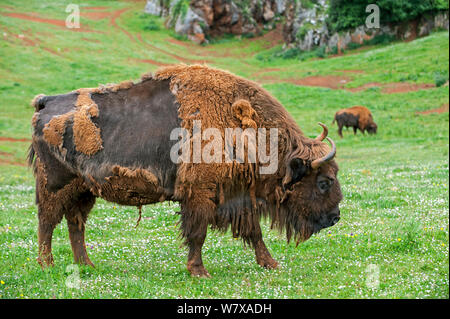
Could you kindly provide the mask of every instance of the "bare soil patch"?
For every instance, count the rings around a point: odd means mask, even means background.
[[[430,110],[423,111],[419,112],[416,112],[416,114],[425,115],[435,113],[441,114],[439,113],[449,112],[449,103],[444,103],[441,107]]]
[[[362,70],[356,70],[346,69],[344,70],[335,70],[336,72],[349,73],[359,74],[363,74],[366,72]]]
[[[418,83],[420,84],[413,83],[409,83],[401,82],[399,83],[389,83],[385,85],[382,89],[382,93],[392,94],[393,93],[403,93],[421,90],[424,89],[428,89],[433,88],[436,86],[434,84],[424,83]]]
[[[261,36],[256,37],[250,40],[251,41],[257,41],[262,39],[266,41],[268,43],[263,48],[268,49],[280,44],[284,44],[282,31],[283,25],[280,23],[278,23],[275,29],[272,30]]]
[[[100,20],[110,18],[112,14],[111,12],[99,11],[95,11],[91,12],[81,11],[80,13],[83,18],[85,18],[93,20]]]
[[[434,84],[426,83],[409,83],[403,82],[385,83],[371,82],[363,85],[359,87],[346,89],[351,92],[359,92],[365,90],[369,88],[378,87],[380,88],[382,93],[388,94],[399,93],[404,93],[416,91],[426,89],[434,88],[435,86]]]
[[[329,75],[327,76],[311,76],[303,78],[297,79],[290,79],[286,80],[287,82],[298,85],[304,86],[323,87],[333,89],[341,89],[346,84],[352,80],[348,77],[344,76]]]
[[[89,7],[84,7],[85,9],[92,10],[108,10],[109,8],[110,7],[102,6],[87,6]]]

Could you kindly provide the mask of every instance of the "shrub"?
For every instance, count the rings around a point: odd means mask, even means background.
[[[161,28],[159,24],[152,20],[150,20],[148,24],[144,26],[144,30],[151,31],[159,31]]]
[[[435,72],[434,73],[434,80],[436,87],[439,87],[445,84],[449,79],[449,75],[447,71],[437,71]]]
[[[426,13],[430,13],[449,9],[449,2],[446,0],[379,0],[375,3],[380,9],[380,23],[393,23],[411,20],[416,18]],[[340,0],[330,0],[330,4],[327,21],[330,30],[336,32],[353,28],[363,25],[368,14],[366,11],[366,6],[375,2],[372,0],[356,0],[352,1]]]
[[[370,45],[387,44],[395,40],[395,36],[394,36],[387,34],[381,34],[379,35],[378,35],[369,40],[364,40],[364,45]]]

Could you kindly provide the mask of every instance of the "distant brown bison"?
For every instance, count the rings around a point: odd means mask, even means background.
[[[342,127],[352,127],[355,135],[358,128],[363,134],[366,130],[370,134],[377,134],[377,126],[373,119],[371,112],[367,108],[363,106],[355,106],[349,108],[343,109],[336,112],[334,118],[333,123],[336,121],[338,125],[338,134],[343,138],[342,131]]]
[[[138,207],[167,200],[179,202],[181,207],[181,233],[189,249],[187,267],[193,276],[210,276],[203,265],[201,252],[208,228],[224,231],[230,228],[234,237],[240,237],[255,249],[256,260],[262,267],[275,268],[278,264],[271,256],[264,243],[259,222],[262,217],[270,217],[273,227],[286,232],[288,242],[293,237],[297,242],[306,240],[320,229],[334,225],[340,218],[339,204],[342,198],[340,186],[337,177],[338,167],[334,160],[336,146],[327,136],[328,131],[324,124],[322,134],[316,138],[307,138],[281,104],[257,84],[223,71],[201,66],[176,65],[160,69],[154,74],[145,74],[137,84],[130,81],[91,89],[80,89],[67,94],[52,96],[38,95],[32,103],[36,110],[32,122],[34,129],[28,162],[34,166],[39,225],[38,230],[39,254],[38,261],[44,267],[53,263],[51,248],[52,234],[56,225],[66,217],[75,262],[92,265],[85,248],[85,223],[97,197],[116,203]],[[216,157],[217,162],[196,161],[196,146],[210,147],[209,138],[195,133],[196,127],[200,123],[220,138],[227,135],[230,129],[262,130],[277,129],[277,135],[257,140],[265,145],[257,151],[266,154],[273,137],[277,142],[276,152],[267,157],[277,163],[273,172],[265,173],[261,170],[268,162],[259,159],[255,161],[223,160],[222,156]],[[171,135],[179,129],[185,133],[192,133],[182,145],[188,147],[187,160],[173,161],[173,148],[181,142]],[[235,151],[238,140],[234,139],[226,146]],[[203,153],[203,159],[211,154],[211,150]],[[326,137],[330,143],[332,149],[323,141]],[[247,154],[251,143],[247,137]]]

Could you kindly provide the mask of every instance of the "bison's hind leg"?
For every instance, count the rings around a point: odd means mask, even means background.
[[[340,122],[338,122],[338,134],[341,138],[343,137],[342,130],[344,125]]]
[[[70,174],[64,171],[56,162],[48,160],[46,164],[52,168],[48,171],[45,166],[38,158],[36,161],[36,200],[38,207],[38,235],[39,255],[37,259],[42,268],[53,265],[53,260],[51,244],[54,229],[61,221],[64,215],[67,220],[69,231],[69,236],[71,241],[75,262],[93,265],[87,256],[84,240],[84,233],[87,216],[95,201],[94,195],[89,191],[82,178]]]
[[[47,211],[43,210],[39,204],[38,211],[38,216],[39,220],[38,227],[38,236],[39,254],[37,260],[42,268],[53,265],[53,260],[51,244],[52,244],[52,237],[54,229],[61,220],[63,216],[63,213],[57,214],[52,214]]]
[[[87,265],[94,267],[94,265],[88,257],[85,245],[85,224],[89,213],[95,202],[95,196],[91,193],[87,191],[79,195],[77,200],[74,202],[72,207],[67,211],[65,215],[67,222],[69,232],[69,236],[72,248],[75,263]]]

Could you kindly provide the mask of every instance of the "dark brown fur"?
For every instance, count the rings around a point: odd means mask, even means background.
[[[355,106],[340,110],[335,114],[334,118],[333,123],[336,121],[338,125],[338,134],[343,138],[342,131],[342,127],[352,127],[355,135],[358,128],[364,135],[366,129],[369,134],[376,134],[377,130],[377,126],[373,119],[371,112],[367,108],[363,106]]]
[[[36,98],[33,103],[39,115],[34,118],[35,128],[29,157],[31,162],[36,154],[35,166],[37,202],[39,207],[40,261],[51,262],[50,242],[52,230],[64,215],[72,221],[68,231],[75,240],[73,247],[75,260],[91,264],[84,248],[84,227],[88,213],[96,197],[126,205],[140,206],[166,200],[179,201],[181,206],[181,232],[189,249],[188,268],[192,275],[209,276],[202,263],[201,250],[208,227],[223,231],[231,228],[233,236],[240,237],[254,248],[257,262],[264,267],[273,268],[277,266],[263,242],[259,222],[262,217],[270,217],[273,227],[286,231],[287,239],[293,238],[298,242],[307,239],[322,228],[330,226],[339,218],[338,204],[342,198],[339,184],[336,178],[338,169],[334,160],[327,162],[317,169],[311,169],[311,162],[327,154],[330,149],[325,143],[305,136],[292,118],[277,100],[257,84],[227,72],[202,66],[177,65],[158,70],[154,75],[143,76],[141,82],[134,84],[128,81],[116,86],[107,86],[97,89],[80,90],[61,96]],[[172,163],[168,157],[169,148],[176,142],[170,142],[168,136],[172,129],[180,126],[191,131],[195,120],[201,120],[203,129],[211,127],[219,129],[223,136],[225,128],[278,128],[278,169],[274,174],[260,175],[258,169],[261,163]],[[93,132],[77,137],[76,117],[72,114],[83,114],[85,123],[92,124]],[[43,132],[55,119],[66,118],[55,126],[55,141],[48,140]],[[80,149],[83,144],[96,146],[92,151]],[[319,180],[328,185],[325,192],[318,188]],[[91,143],[91,137],[100,137],[102,143]]]

